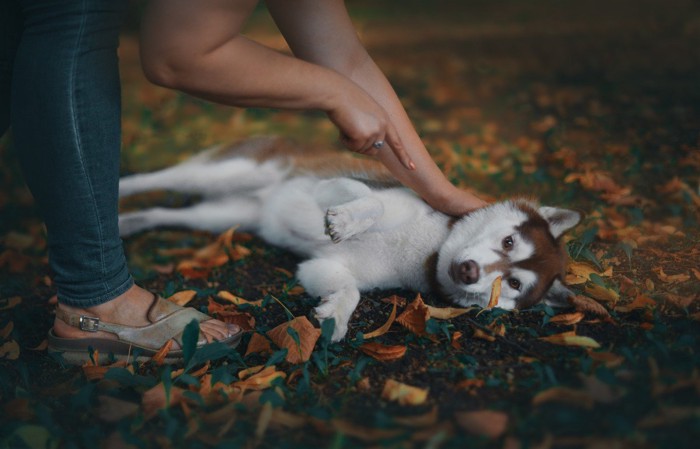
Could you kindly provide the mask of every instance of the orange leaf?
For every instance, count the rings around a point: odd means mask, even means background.
[[[501,280],[503,279],[499,275],[493,282],[489,302],[486,308],[490,309],[497,306],[501,290]]]
[[[496,340],[495,336],[478,328],[475,328],[474,331],[473,337],[485,340],[490,342],[494,342]]]
[[[174,341],[171,339],[164,343],[162,347],[152,356],[152,360],[159,366],[163,364],[166,357],[170,351]]]
[[[384,399],[392,401],[396,401],[401,405],[418,405],[422,404],[426,401],[428,394],[428,390],[415,387],[396,381],[392,379],[387,379],[383,389],[381,397]]]
[[[690,275],[684,273],[673,275],[667,275],[664,271],[662,267],[657,267],[652,270],[657,273],[658,278],[662,281],[668,283],[680,283],[688,281],[690,279]]]
[[[458,425],[463,429],[470,433],[494,439],[500,437],[506,430],[508,423],[508,415],[504,412],[489,410],[480,410],[482,411],[462,412],[455,413],[455,418]]]
[[[406,308],[396,320],[400,324],[412,332],[418,335],[423,336],[427,334],[425,329],[426,323],[430,316],[429,310],[424,303],[419,293],[414,300]]]
[[[563,314],[557,315],[551,318],[549,322],[557,324],[567,325],[571,325],[575,324],[579,322],[584,318],[585,314],[582,312],[575,312],[573,313]]]
[[[591,297],[595,299],[600,301],[616,303],[619,299],[619,294],[615,291],[609,288],[602,286],[598,284],[590,284],[585,287],[584,292]]]
[[[142,397],[142,405],[145,417],[148,419],[156,415],[158,410],[180,404],[184,399],[183,392],[185,391],[179,387],[171,386],[169,390],[169,398],[166,398],[166,392],[163,383],[160,383],[155,386],[144,393]]]
[[[258,307],[262,306],[262,300],[253,301],[249,301],[235,295],[234,295],[227,291],[221,291],[217,293],[217,297],[223,299],[232,303],[238,306],[245,304]]]
[[[266,334],[270,339],[274,343],[281,348],[288,348],[286,359],[290,363],[300,363],[308,360],[321,333],[320,329],[316,328],[310,323],[306,317],[297,317],[290,321],[282,324],[267,332]],[[296,342],[287,330],[290,326],[297,332],[299,339],[299,343]]]
[[[184,290],[171,295],[167,300],[180,306],[184,306],[192,300],[196,295],[196,290]]]
[[[581,262],[573,261],[569,263],[567,270],[566,283],[569,285],[576,285],[585,283],[589,280],[591,274],[608,277],[612,276],[612,267],[610,267],[604,272],[600,272],[589,264]]]
[[[614,368],[620,365],[624,362],[624,357],[614,353],[610,352],[599,352],[589,351],[588,355],[594,361],[602,364],[609,368]]]
[[[269,340],[262,335],[254,332],[248,344],[246,351],[245,356],[255,353],[262,353],[271,352],[271,348]]]
[[[284,379],[286,376],[285,372],[277,371],[274,365],[263,368],[258,372],[247,377],[240,381],[232,383],[232,386],[247,390],[263,390],[271,387],[274,380],[280,378]],[[241,377],[240,372],[238,377]]]
[[[387,332],[395,320],[396,316],[397,303],[394,301],[392,310],[389,317],[385,323],[380,327],[375,330],[364,335],[364,340],[369,339],[383,335]]]
[[[463,334],[461,331],[456,331],[452,334],[451,341],[451,345],[454,349],[459,350],[461,349],[461,343],[459,340],[462,338]]]
[[[407,348],[405,345],[395,345],[389,346],[374,342],[369,342],[359,346],[361,351],[379,361],[392,361],[400,359],[405,355]]]
[[[566,387],[553,387],[546,390],[541,391],[534,396],[532,402],[536,406],[549,402],[555,402],[578,406],[589,409],[593,407],[595,401],[587,392]]]
[[[693,268],[691,268],[692,271],[694,275],[697,280],[700,280],[700,270]]]
[[[656,301],[646,295],[640,294],[630,303],[625,305],[615,307],[616,311],[624,312],[628,312],[639,309],[644,308],[655,308],[657,305]]]
[[[696,294],[692,295],[692,296],[688,294],[683,296],[670,293],[665,293],[665,298],[668,302],[678,307],[682,308],[686,308],[698,299],[700,295]]]

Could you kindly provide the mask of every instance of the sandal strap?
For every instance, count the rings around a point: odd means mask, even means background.
[[[134,344],[143,347],[152,347],[157,349],[170,339],[174,339],[178,344],[182,345],[182,334],[186,325],[193,320],[201,322],[212,318],[192,308],[186,308],[178,306],[157,296],[151,309],[156,307],[155,302],[168,304],[159,304],[161,309],[167,309],[169,313],[149,325],[137,327],[113,323],[105,322],[96,317],[71,313],[59,308],[56,311],[56,317],[66,323],[83,331],[90,332],[103,331],[116,334],[121,341]],[[207,341],[200,332],[199,340]]]

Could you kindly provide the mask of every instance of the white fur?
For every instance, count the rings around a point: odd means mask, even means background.
[[[309,294],[322,299],[315,311],[320,320],[334,318],[336,326],[332,339],[339,340],[345,336],[350,318],[360,299],[360,292],[376,288],[406,288],[425,292],[431,288],[426,271],[426,259],[438,251],[437,278],[443,294],[459,305],[487,304],[493,281],[501,274],[497,271],[485,273],[473,284],[456,283],[449,275],[450,264],[475,260],[481,269],[499,260],[498,250],[504,237],[513,235],[514,245],[509,257],[515,261],[527,258],[533,251],[531,243],[519,238],[516,229],[528,217],[511,202],[499,203],[477,211],[461,219],[450,229],[448,216],[435,211],[411,192],[402,188],[372,189],[360,181],[347,178],[322,179],[312,176],[289,177],[288,168],[274,161],[258,163],[251,159],[234,158],[214,163],[202,156],[157,173],[130,176],[121,180],[120,194],[125,195],[151,189],[167,189],[204,194],[206,201],[190,208],[178,209],[156,208],[119,215],[122,236],[160,225],[174,225],[217,232],[239,224],[240,229],[255,232],[272,244],[287,248],[309,258],[299,266],[298,279]],[[518,293],[503,279],[499,306],[514,309]],[[537,273],[521,270],[517,274],[525,288],[537,281]],[[567,224],[553,208],[549,212]]]

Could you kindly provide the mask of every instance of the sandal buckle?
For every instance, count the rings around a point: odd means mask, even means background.
[[[98,318],[86,316],[80,316],[79,322],[79,326],[80,330],[90,332],[97,332],[98,330],[100,320]]]

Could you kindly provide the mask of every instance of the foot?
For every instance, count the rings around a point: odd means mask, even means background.
[[[112,323],[140,327],[151,323],[145,318],[154,298],[152,293],[135,285],[125,293],[106,303],[97,306],[85,308],[77,308],[58,303],[58,307],[74,314],[85,315],[98,318],[102,321]],[[108,332],[86,332],[69,325],[56,317],[53,328],[54,334],[59,337],[75,339],[86,338],[118,339],[116,335]],[[200,323],[200,330],[209,342],[217,340],[223,340],[241,330],[237,326],[212,319]],[[177,343],[173,343],[173,349],[179,348]]]

